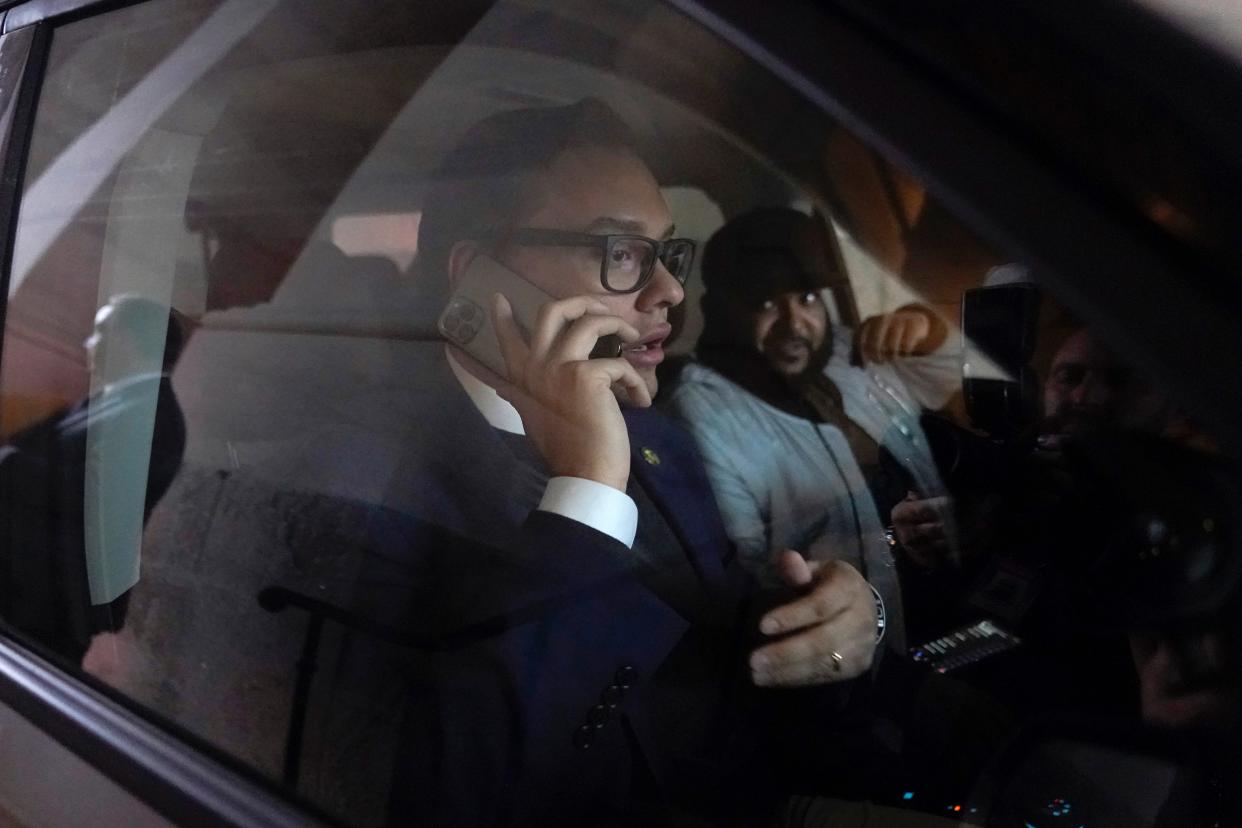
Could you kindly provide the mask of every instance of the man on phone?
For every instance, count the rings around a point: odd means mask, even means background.
[[[666,819],[679,812],[710,819],[760,814],[774,792],[863,785],[869,771],[837,724],[846,681],[869,669],[878,632],[873,590],[853,567],[839,562],[812,564],[790,551],[778,563],[787,592],[764,613],[755,608],[750,582],[737,566],[698,457],[685,435],[650,408],[672,307],[681,302],[693,245],[678,239],[660,189],[617,115],[590,98],[570,106],[502,112],[476,125],[447,157],[426,198],[420,233],[419,278],[458,291],[480,277],[522,280],[552,298],[529,318],[499,289],[469,331],[410,372],[426,408],[412,427],[411,462],[396,481],[418,517],[414,614],[437,642],[411,703],[394,792],[393,817],[457,824],[594,824]],[[493,326],[503,360],[503,374],[472,356],[473,340]],[[589,359],[602,336],[620,337],[620,354]],[[833,684],[831,693],[762,689]]]

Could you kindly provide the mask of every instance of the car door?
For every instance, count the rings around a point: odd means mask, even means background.
[[[1054,13],[1031,8],[921,19],[878,5],[789,3],[759,15],[742,3],[386,3],[34,0],[5,4],[0,50],[0,252],[6,284],[0,369],[3,537],[0,803],[15,824],[199,824],[379,824],[432,819],[393,808],[412,753],[405,728],[431,646],[409,626],[412,598],[436,589],[376,538],[375,526],[427,515],[427,500],[401,485],[412,447],[428,441],[419,353],[440,346],[434,323],[447,297],[441,274],[420,271],[418,228],[440,159],[470,125],[495,111],[601,97],[629,124],[680,229],[702,246],[729,220],[761,206],[794,210],[821,224],[836,274],[824,297],[841,340],[911,306],[939,321],[947,335],[934,360],[896,363],[899,380],[925,392],[857,395],[880,423],[926,408],[951,447],[921,495],[956,497],[965,561],[935,572],[893,546],[915,650],[983,617],[1029,640],[1047,632],[1052,659],[958,675],[1031,726],[1047,711],[1121,717],[1141,730],[1142,700],[1129,626],[1106,624],[1097,647],[1090,607],[1060,623],[1031,620],[1099,585],[1060,557],[1014,560],[1013,547],[1080,548],[1048,528],[1059,513],[989,465],[968,468],[965,445],[1008,464],[1013,434],[985,433],[979,411],[1025,394],[1004,428],[1037,429],[1039,395],[1070,332],[1087,328],[1116,367],[1159,395],[1162,419],[1147,437],[1227,463],[1235,456],[1242,403],[1234,365],[1237,308],[1226,289],[1238,266],[1230,193],[1239,165],[1220,123],[1198,116],[1238,82],[1237,67],[1146,12],[1137,19],[1171,55],[1192,55],[1209,83],[1184,87],[1203,107],[1170,103],[1171,90]],[[927,817],[963,818],[1046,793],[1035,770],[1007,794],[948,800],[920,789],[833,791]],[[1041,316],[1006,303],[999,324],[976,329],[962,296],[1011,280],[1038,287]],[[1233,556],[1222,551],[1211,563],[1212,596],[1180,595],[1203,624],[1233,617]],[[701,263],[695,263],[671,355],[693,361],[703,327]],[[850,508],[865,510],[870,543],[893,523],[893,502],[846,486]],[[1107,756],[1154,756],[1151,777],[1166,781],[1186,767],[1146,742]],[[962,718],[936,707],[942,748],[973,746]],[[493,504],[470,502],[449,529],[484,531]],[[1033,333],[1016,362],[997,355],[997,340],[1027,324]],[[1132,609],[1147,581],[1098,602]],[[1119,741],[1085,726],[1070,736],[1112,750]],[[1104,677],[1079,694],[1071,672],[1085,665]],[[1154,794],[1135,819],[1152,820],[1165,801]],[[998,400],[961,381],[999,381]],[[984,756],[962,772],[977,782],[989,766]],[[1126,488],[1113,476],[1093,483],[1112,495]],[[773,442],[782,464],[807,460]],[[1054,651],[1067,640],[1084,645],[1073,657]],[[1038,684],[1016,686],[1048,664]],[[1098,27],[1116,22],[1102,3]]]

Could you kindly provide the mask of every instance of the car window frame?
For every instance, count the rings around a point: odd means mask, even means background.
[[[128,792],[174,823],[240,826],[297,826],[334,824],[331,819],[311,805],[174,726],[156,722],[150,712],[139,714],[90,681],[70,675],[42,654],[22,643],[20,635],[0,622],[0,703],[9,707]],[[24,173],[53,27],[127,4],[74,0],[40,2],[20,7],[22,25],[15,26],[11,8],[4,10],[2,38],[5,44],[27,40],[21,72],[0,90],[0,113],[7,109],[5,97],[13,96],[12,117],[0,122],[0,291],[0,325],[4,323],[16,226]]]

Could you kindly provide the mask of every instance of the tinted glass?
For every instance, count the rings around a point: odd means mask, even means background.
[[[179,733],[188,732],[349,824],[816,823],[853,816],[863,800],[887,820],[1044,820],[1070,813],[1120,813],[1116,790],[1162,791],[1132,808],[1136,825],[1177,813],[1192,825],[1232,803],[1198,795],[1238,744],[1236,467],[1195,413],[1004,251],[985,245],[922,185],[716,36],[660,3],[365,4],[153,0],[56,26],[33,127],[10,269],[0,380],[0,610],[7,629]],[[694,240],[700,255],[673,244],[641,291],[606,294],[597,248],[485,245],[514,227]],[[620,240],[607,251],[608,282],[632,284],[656,255],[650,244]],[[601,335],[621,336],[621,356],[586,359]],[[1105,786],[1069,759],[1108,765]],[[1044,739],[1050,719],[1084,722]],[[457,315],[439,321],[453,290]]]

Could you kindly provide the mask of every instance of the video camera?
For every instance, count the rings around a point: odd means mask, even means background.
[[[1036,285],[1019,283],[966,290],[962,302],[962,326],[967,346],[963,358],[963,390],[968,417],[982,435],[939,420],[925,424],[929,439],[950,490],[961,498],[987,492],[1002,498],[992,549],[1000,549],[1010,565],[1001,584],[979,584],[972,601],[1000,620],[1018,624],[1026,610],[1046,573],[1058,573],[1074,592],[1073,603],[1085,602],[1090,617],[1111,630],[1191,624],[1232,611],[1242,590],[1242,559],[1236,523],[1242,512],[1242,480],[1237,465],[1176,443],[1160,434],[1109,428],[1063,441],[1056,451],[1043,451],[1037,438],[1041,417],[1040,383],[1030,363],[1036,351],[1041,295]]]

